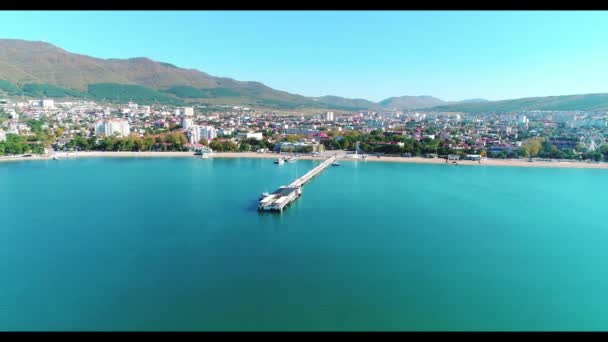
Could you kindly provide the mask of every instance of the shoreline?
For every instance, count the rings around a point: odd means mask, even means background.
[[[567,168],[608,169],[608,163],[603,162],[599,163],[591,162],[571,161],[567,162],[563,161],[530,161],[523,159],[519,160],[511,159],[489,159],[481,161],[460,160],[455,164],[451,162],[446,163],[445,159],[437,158],[409,157],[411,158],[384,156],[379,157],[374,156],[369,156],[365,159],[359,158],[360,159],[349,158],[342,155],[337,158],[341,161],[378,162],[388,162],[422,164],[467,165],[518,167],[534,167]],[[0,157],[0,163],[5,162],[40,160],[52,160],[54,155],[60,159],[87,158],[128,157],[138,158],[177,157],[185,158],[183,157],[198,158],[193,152],[107,152],[94,151],[90,152],[59,152],[52,155],[33,155],[29,157],[18,156],[12,157]],[[245,158],[268,159],[276,159],[279,155],[275,153],[237,152],[215,152],[210,158]],[[305,155],[303,156],[298,156],[298,159],[307,160],[323,160],[328,157]]]

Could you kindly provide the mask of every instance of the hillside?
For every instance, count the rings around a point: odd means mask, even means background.
[[[7,39],[0,39],[0,91],[10,95],[62,97],[84,97],[114,101],[124,101],[130,99],[141,101],[181,103],[190,102],[213,103],[233,103],[282,108],[317,107],[350,110],[365,109],[374,104],[364,100],[354,100],[331,96],[316,99],[273,89],[259,82],[245,82],[223,77],[216,77],[197,70],[180,68],[168,63],[154,61],[143,57],[127,59],[102,59],[71,53],[49,43]],[[35,88],[42,88],[42,90],[30,91],[33,84]]]
[[[553,110],[557,111],[566,110],[584,110],[582,111],[608,110],[608,93],[601,93],[599,94],[588,94],[525,98],[499,101],[490,101],[471,103],[466,103],[443,105],[431,108],[432,110],[441,111],[450,111],[476,113],[488,112],[499,113],[527,110]]]
[[[258,82],[249,82],[214,76],[198,70],[180,68],[170,63],[154,61],[144,57],[125,59],[102,59],[68,52],[49,43],[9,39],[0,39],[0,95],[36,97],[79,98],[117,102],[136,101],[140,103],[188,104],[234,104],[277,109],[325,109],[355,111],[360,110],[398,109],[402,110],[417,109],[430,109],[439,111],[482,112],[500,112],[524,110],[608,110],[608,94],[592,94],[528,98],[499,101],[490,101],[474,99],[457,102],[449,102],[430,96],[410,96],[392,97],[376,103],[363,99],[352,99],[335,96],[308,97],[274,89]]]
[[[447,102],[431,96],[402,96],[400,97],[391,97],[379,102],[379,105],[384,108],[393,109],[417,109],[433,107],[444,104]]]

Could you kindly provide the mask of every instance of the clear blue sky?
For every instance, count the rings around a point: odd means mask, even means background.
[[[482,98],[493,100],[522,97],[585,93],[608,92],[608,12],[509,12],[505,11],[387,12],[338,11],[316,12],[305,11],[173,12],[148,11],[100,12],[6,12],[0,12],[0,37],[47,41],[70,51],[102,58],[126,58],[143,56],[188,68],[195,68],[214,75],[262,82],[274,88],[309,96],[334,95],[377,101],[391,96],[412,95],[431,95],[447,100]]]

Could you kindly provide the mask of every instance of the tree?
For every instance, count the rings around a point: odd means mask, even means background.
[[[200,144],[207,146],[209,145],[209,141],[205,138],[201,138],[199,141],[199,145]]]
[[[520,155],[524,156],[533,157],[538,156],[541,151],[543,142],[545,140],[542,138],[535,138],[527,141],[523,144],[522,145],[520,149],[521,150]]]
[[[247,143],[241,143],[239,147],[239,151],[244,152],[250,151],[252,146]]]

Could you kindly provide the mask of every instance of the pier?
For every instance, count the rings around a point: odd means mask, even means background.
[[[269,211],[282,212],[285,208],[296,200],[302,194],[302,186],[319,174],[333,163],[337,158],[336,156],[332,156],[293,182],[286,186],[282,186],[272,193],[265,196],[259,201],[258,208],[259,211]]]

